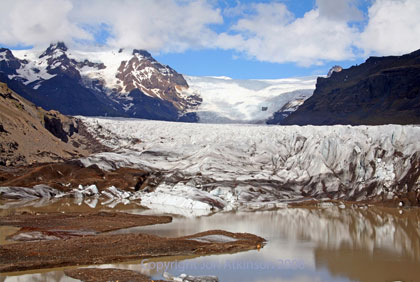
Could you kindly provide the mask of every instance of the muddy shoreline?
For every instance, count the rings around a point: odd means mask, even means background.
[[[151,225],[169,223],[172,221],[172,217],[168,216],[155,216],[139,215],[117,212],[100,212],[98,213],[43,213],[32,214],[30,213],[16,214],[12,216],[1,217],[0,225],[7,225],[19,227],[30,228],[40,230],[59,230],[63,231],[70,230],[92,230],[98,232],[106,232],[130,227]]]
[[[232,233],[220,230],[212,230],[184,237],[174,238],[166,238],[153,235],[141,234],[100,235],[66,239],[12,244],[0,247],[0,272],[10,272],[67,266],[104,264],[116,262],[171,256],[189,256],[232,253],[256,249],[263,244],[265,240],[255,235],[243,233]],[[205,242],[200,239],[209,235],[225,236],[235,241],[223,242]]]
[[[38,241],[22,242],[0,246],[0,272],[10,272],[68,266],[101,264],[167,256],[190,256],[232,253],[261,248],[265,241],[262,237],[246,233],[233,233],[221,230],[213,230],[176,238],[169,238],[139,233],[109,235],[102,232],[134,226],[140,226],[170,222],[171,218],[167,216],[153,216],[135,215],[120,213],[101,213],[93,214],[32,214],[26,213],[14,216],[0,218],[1,224],[18,226],[25,228],[19,232],[35,231],[44,232],[55,236],[59,230],[63,235],[69,230],[68,236],[52,238],[42,238]],[[79,233],[75,235],[75,231],[85,231],[94,230],[96,234],[83,234]]]

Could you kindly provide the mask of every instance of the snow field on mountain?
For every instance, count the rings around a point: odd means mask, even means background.
[[[110,89],[119,86],[116,76],[118,69],[120,66],[122,61],[127,61],[132,57],[132,53],[127,50],[122,50],[121,52],[108,50],[104,51],[89,51],[69,50],[65,52],[70,59],[74,59],[79,62],[83,62],[84,60],[88,60],[94,63],[103,63],[107,68],[101,69],[85,66],[78,69],[82,77],[88,77],[91,79],[101,79],[105,81],[106,86]],[[47,80],[51,78],[46,69],[48,66],[46,59],[39,59],[39,57],[43,51],[29,49],[31,50],[13,50],[13,54],[20,59],[25,59],[29,61],[29,64],[25,65],[18,73],[23,77],[29,79],[30,83],[35,80],[30,78],[34,76],[33,69],[35,67],[41,71],[38,79]],[[62,54],[63,50],[54,50],[58,54]],[[42,76],[43,72],[47,74]]]
[[[9,75],[9,79],[20,76],[28,80],[23,82],[26,85],[31,83],[35,81],[40,81],[35,86],[34,84],[34,89],[37,89],[42,81],[50,79],[56,76],[55,74],[49,74],[47,71],[48,64],[45,58],[43,59],[38,59],[42,52],[31,52],[27,50],[14,50],[13,54],[20,59],[28,61],[28,64],[23,65],[20,69],[17,70],[18,75]]]

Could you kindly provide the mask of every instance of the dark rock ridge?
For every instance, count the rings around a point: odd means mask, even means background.
[[[363,125],[398,124],[420,124],[420,50],[403,56],[371,57],[364,63],[358,66],[354,66],[348,69],[344,69],[340,72],[332,72],[329,78],[318,78],[315,93],[308,99],[294,112],[284,120],[282,124],[313,125],[327,125],[340,124]]]
[[[88,67],[94,71],[104,70],[108,67],[103,63],[92,62],[87,59],[77,60],[69,56],[70,52],[64,43],[60,42],[49,46],[35,61],[21,60],[15,57],[11,51],[4,48],[0,48],[0,82],[6,83],[11,89],[37,105],[47,110],[57,110],[64,114],[71,115],[132,117],[150,119],[174,121],[197,121],[197,115],[188,113],[202,102],[200,97],[180,95],[183,89],[187,89],[188,85],[183,76],[171,68],[156,61],[146,50],[134,50],[130,59],[122,62],[115,75],[120,86],[110,89],[103,78],[98,79],[84,76],[80,69]]]

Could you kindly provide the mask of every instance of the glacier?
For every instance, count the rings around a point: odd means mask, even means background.
[[[296,78],[274,79],[254,79],[246,80],[234,79],[227,77],[206,77],[184,76],[190,88],[183,90],[184,95],[196,95],[202,98],[203,102],[194,110],[197,114],[201,123],[263,123],[274,115],[273,114],[287,104],[299,101],[301,103],[312,95],[316,84],[317,76],[313,76]]]
[[[160,206],[163,210],[181,208],[192,210],[201,210],[200,214],[223,210],[258,210],[282,207],[290,203],[309,200],[378,201],[395,200],[420,186],[420,127],[392,125],[376,126],[276,126],[241,124],[193,124],[117,118],[94,118],[80,117],[94,135],[99,137],[102,143],[112,148],[112,152],[101,153],[82,159],[85,166],[96,165],[108,171],[124,166],[149,170],[154,176],[154,184],[146,191],[139,192],[135,198],[139,199],[142,205],[153,207]]]

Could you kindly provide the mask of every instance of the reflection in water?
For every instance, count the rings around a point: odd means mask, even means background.
[[[372,208],[360,209],[331,207],[324,209],[285,209],[278,212],[282,214],[281,219],[284,226],[289,226],[282,232],[289,237],[297,237],[303,240],[315,242],[318,248],[333,250],[338,250],[343,248],[354,249],[363,249],[368,253],[373,254],[379,250],[419,261],[420,259],[419,247],[420,231],[420,213],[418,209],[409,210],[383,209]],[[402,214],[398,213],[402,210]]]
[[[120,202],[117,206],[110,206],[105,202],[100,202],[93,206],[91,204],[95,198],[88,198],[81,201],[77,198],[64,197],[62,198],[58,198],[46,199],[46,198],[22,200],[16,201],[4,200],[0,200],[0,216],[6,216],[21,212],[38,212],[42,213],[55,212],[82,212],[105,211],[121,211],[140,210],[141,208],[138,203],[132,202],[125,204]]]
[[[221,281],[370,281],[418,281],[420,270],[417,266],[420,262],[420,209],[400,210],[393,209],[340,207],[331,206],[323,208],[289,208],[268,212],[240,213],[224,213],[207,217],[193,218],[176,217],[171,224],[131,228],[114,232],[114,233],[133,232],[142,232],[174,237],[190,234],[211,229],[222,229],[235,232],[250,232],[265,238],[269,241],[261,251],[251,251],[237,254],[189,258],[156,259],[145,264],[140,261],[120,264],[106,265],[101,267],[115,267],[139,271],[160,279],[164,269],[156,269],[158,262],[166,262],[168,272],[178,275],[184,273],[195,275],[218,275]],[[61,275],[63,271],[55,271],[36,275],[44,281],[72,281]],[[34,281],[29,277],[9,276],[4,281]],[[150,213],[150,211],[134,210],[139,213]]]
[[[317,264],[317,268],[326,268],[333,275],[338,275],[347,277],[352,280],[357,281],[364,281],[368,282],[373,281],[395,281],[414,282],[420,280],[420,276],[419,261],[413,260],[403,256],[400,257],[392,252],[386,252],[381,250],[377,250],[372,253],[366,250],[351,249],[344,247],[334,251],[320,248],[315,250],[315,260]]]
[[[317,245],[314,251],[316,264],[317,268],[323,267],[328,269],[330,273],[347,277],[353,280],[362,281],[420,281],[420,270],[419,266],[420,260],[420,211],[417,209],[404,211],[401,215],[397,210],[383,211],[377,211],[368,210],[360,211],[353,216],[343,216],[343,220],[347,220],[348,230],[350,236],[349,240],[342,240],[335,247],[327,243]]]

